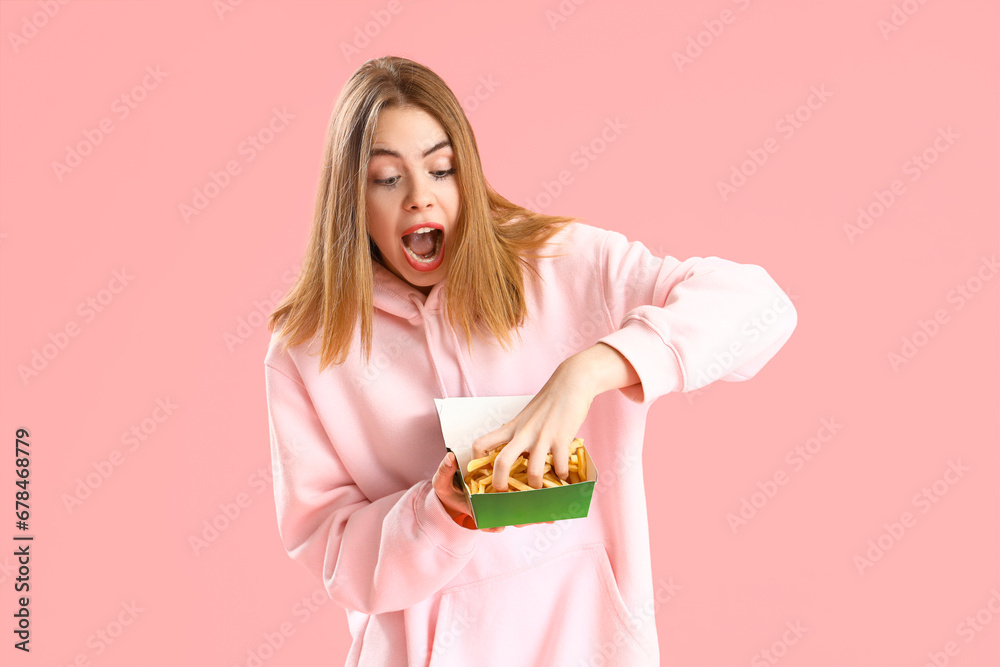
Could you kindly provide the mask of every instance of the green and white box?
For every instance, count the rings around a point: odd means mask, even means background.
[[[472,446],[475,439],[498,428],[515,417],[532,399],[533,395],[488,397],[460,397],[435,400],[446,448],[456,454],[463,489],[470,504],[477,529],[587,517],[598,474],[590,455],[586,455],[587,479],[574,484],[521,491],[471,494],[464,480],[468,464],[474,457]]]

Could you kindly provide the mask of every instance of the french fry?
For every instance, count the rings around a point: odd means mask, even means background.
[[[500,447],[492,451],[483,457],[475,459],[469,462],[468,469],[470,472],[482,467],[492,464],[502,447]]]
[[[561,486],[568,485],[568,483],[562,480],[550,472],[542,477],[543,486],[547,488],[551,488]]]
[[[545,463],[542,473],[542,488],[553,488],[587,480],[587,455],[581,438],[575,438],[569,448],[569,480],[563,480],[555,474],[553,456],[551,452],[546,454]],[[486,455],[469,462],[464,480],[471,493],[500,493],[492,484],[494,474],[493,465],[497,456],[506,445],[501,445]],[[521,454],[513,463],[508,475],[508,488],[505,492],[534,490],[528,482],[528,470],[529,458]]]
[[[532,490],[532,487],[516,478],[513,477],[508,480],[508,485],[522,491],[527,491]]]

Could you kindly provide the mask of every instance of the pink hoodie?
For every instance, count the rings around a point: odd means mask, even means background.
[[[544,284],[526,278],[528,315],[519,344],[511,353],[477,339],[469,356],[463,336],[447,326],[442,307],[444,281],[425,296],[376,263],[374,341],[370,368],[362,365],[357,333],[347,362],[318,373],[318,357],[297,346],[279,355],[275,332],[264,362],[278,528],[287,553],[321,579],[332,599],[346,609],[353,642],[345,665],[366,667],[535,665],[556,666],[652,666],[660,664],[654,611],[673,594],[669,581],[653,585],[641,459],[646,414],[652,401],[666,393],[695,390],[715,380],[744,381],[755,375],[789,338],[798,320],[789,298],[760,266],[739,264],[715,257],[659,258],[621,234],[574,221],[542,253],[570,255],[533,261]],[[600,473],[588,517],[488,533],[459,526],[446,512],[429,481],[446,453],[433,397],[535,394],[565,358],[602,340],[622,353],[637,371],[641,384],[597,396],[579,432]]]

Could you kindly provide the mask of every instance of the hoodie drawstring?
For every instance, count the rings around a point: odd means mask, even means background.
[[[451,335],[455,347],[455,351],[461,375],[466,389],[471,397],[476,397],[477,395],[471,384],[470,376],[464,364],[461,346],[453,329],[447,321],[444,325],[447,328]]]
[[[429,356],[442,394],[441,398],[448,398],[448,394],[444,384],[442,376],[439,370],[434,357],[433,350],[430,339],[430,332],[428,327],[426,314],[422,304],[415,296],[411,294],[410,299],[415,305],[417,309],[423,325],[425,338]]]
[[[410,299],[416,307],[421,318],[429,357],[437,379],[443,398],[449,397],[434,355],[428,324],[427,314],[423,305],[414,294],[410,294]],[[449,322],[445,321],[443,327],[449,331],[455,347],[455,351],[463,384],[470,396],[475,397],[476,393],[470,382],[468,370],[465,365],[457,337]]]

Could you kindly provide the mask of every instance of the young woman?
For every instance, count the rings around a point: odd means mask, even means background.
[[[577,220],[537,214],[507,201],[486,183],[471,127],[451,89],[428,68],[397,56],[369,60],[350,78],[337,100],[328,130],[311,236],[299,280],[269,319],[272,340],[264,363],[279,534],[289,555],[321,579],[331,598],[346,609],[353,643],[345,664],[383,667],[401,665],[659,665],[654,612],[665,592],[653,585],[641,459],[645,419],[650,404],[665,393],[695,390],[715,380],[740,381],[753,377],[789,338],[797,322],[792,304],[763,268],[715,258],[656,258],[641,244]],[[581,436],[600,474],[588,517],[510,529],[476,530],[462,492],[452,484],[457,463],[445,452],[434,397],[535,395],[518,416],[475,442],[477,455],[509,442],[495,462],[494,487],[505,489],[510,465],[520,452],[540,463],[551,451],[556,474],[566,479],[569,443]],[[541,487],[541,469],[529,469],[530,485]]]

